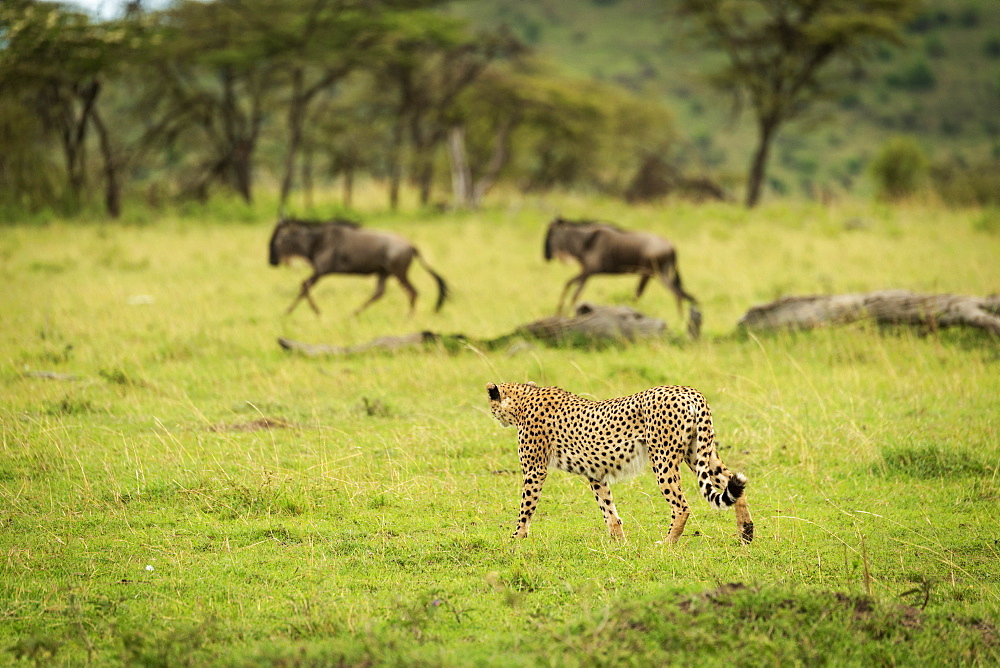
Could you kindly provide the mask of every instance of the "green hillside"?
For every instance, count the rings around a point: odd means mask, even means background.
[[[928,5],[907,28],[907,44],[901,47],[883,47],[858,75],[857,89],[819,109],[813,118],[792,124],[779,135],[770,169],[769,192],[796,194],[871,192],[866,169],[869,161],[891,135],[914,135],[935,164],[969,165],[1000,158],[1000,2],[993,0],[940,0]],[[690,171],[708,173],[731,188],[738,188],[744,178],[754,140],[752,118],[746,114],[734,117],[731,97],[708,86],[705,76],[722,60],[719,54],[700,50],[687,35],[687,30],[655,0],[542,0],[531,4],[516,0],[469,0],[457,3],[452,10],[483,27],[506,23],[518,36],[571,75],[598,78],[663,101],[675,113],[684,141],[673,158]]]

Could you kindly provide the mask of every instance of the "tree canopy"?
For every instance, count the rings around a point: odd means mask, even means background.
[[[680,0],[678,11],[697,25],[697,35],[706,46],[724,52],[727,63],[712,76],[715,85],[734,96],[737,107],[748,102],[757,123],[758,144],[752,159],[747,181],[746,204],[752,207],[759,202],[771,145],[779,129],[788,122],[801,117],[851,83],[852,65],[856,65],[872,54],[872,47],[881,42],[901,42],[904,23],[914,16],[919,6],[919,0]]]

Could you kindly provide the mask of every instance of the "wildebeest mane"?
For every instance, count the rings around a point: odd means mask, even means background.
[[[584,250],[589,250],[592,246],[597,236],[597,232],[601,229],[609,229],[625,233],[624,229],[610,222],[587,219],[574,220],[570,220],[557,216],[550,225],[547,232],[544,244],[544,258],[549,261],[554,257],[555,251],[552,240],[554,229],[557,224],[570,226],[578,230],[591,227],[596,229],[589,235],[583,245]]]
[[[578,228],[592,226],[612,229],[618,231],[626,231],[622,227],[610,222],[590,219],[570,220],[559,218],[557,218],[557,222],[574,226]]]
[[[310,220],[289,218],[282,221],[283,222],[292,223],[317,228],[329,225],[333,225],[347,227],[354,229],[361,228],[361,223],[342,218],[334,218],[325,221],[317,220]]]

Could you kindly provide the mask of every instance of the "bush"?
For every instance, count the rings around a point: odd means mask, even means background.
[[[878,193],[881,198],[892,200],[898,200],[914,194],[924,182],[928,169],[928,160],[916,140],[910,137],[898,136],[889,140],[882,148],[872,164],[871,169]]]
[[[996,59],[1000,58],[1000,37],[991,37],[984,42],[983,51],[988,58]]]
[[[984,161],[968,165],[952,161],[934,164],[930,171],[933,187],[942,200],[949,205],[962,206],[1000,206],[1000,160],[995,159],[990,161]]]
[[[936,82],[933,72],[925,60],[920,60],[896,73],[891,74],[886,77],[886,82],[891,86],[913,92],[928,91],[934,89]]]

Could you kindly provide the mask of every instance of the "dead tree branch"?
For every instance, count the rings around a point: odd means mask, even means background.
[[[879,292],[822,296],[792,296],[751,308],[738,322],[738,328],[754,331],[793,329],[801,330],[868,320],[885,325],[907,325],[933,329],[957,326],[979,328],[1000,336],[1000,295],[980,297],[945,294],[920,294],[902,290],[888,290]]]

